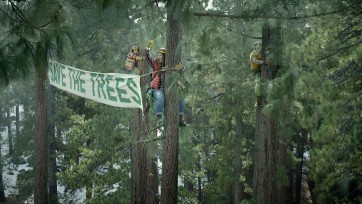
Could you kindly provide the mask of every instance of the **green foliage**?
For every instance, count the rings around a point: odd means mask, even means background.
[[[171,91],[172,93],[176,93],[176,96],[179,97],[185,97],[190,88],[190,84],[185,78],[183,71],[178,71],[170,70],[167,72],[173,72],[172,75],[168,74],[166,78],[166,82],[165,82],[168,86],[167,85],[166,89]]]
[[[359,35],[349,35],[362,26],[353,19],[360,17],[354,12],[354,8],[343,15],[338,14],[328,18],[324,18],[309,22],[311,33],[303,42],[302,53],[298,54],[307,58],[299,62],[304,71],[302,79],[303,87],[301,102],[307,98],[308,104],[303,103],[305,111],[303,111],[304,117],[302,121],[304,126],[312,128],[312,139],[313,141],[310,152],[311,158],[309,165],[311,178],[316,182],[316,190],[318,197],[318,202],[333,202],[337,203],[344,202],[351,202],[359,200],[355,194],[349,193],[353,191],[356,193],[360,192],[360,174],[355,172],[361,170],[356,166],[360,166],[361,162],[358,158],[361,153],[352,138],[359,138],[353,130],[357,129],[361,129],[361,119],[356,108],[360,106],[355,102],[359,96],[355,88],[360,86],[359,72],[354,65],[355,60],[361,57],[357,54],[361,49],[361,44],[356,42]],[[352,181],[358,184],[352,189],[346,188]],[[308,61],[313,63],[305,63]]]
[[[129,193],[129,187],[130,179],[127,175],[130,170],[130,164],[128,160],[129,156],[129,151],[130,139],[128,133],[128,128],[121,124],[126,124],[124,110],[120,109],[115,110],[115,108],[89,101],[88,100],[79,112],[84,115],[72,115],[70,118],[72,124],[71,128],[67,131],[63,153],[64,157],[63,164],[67,169],[59,174],[59,178],[69,189],[81,189],[93,184],[94,200],[101,200],[105,202],[111,202],[115,195]],[[110,194],[107,196],[103,193],[117,189],[117,194]],[[97,110],[93,114],[89,115],[87,109]],[[85,119],[87,114],[90,119]],[[118,188],[113,187],[117,184]]]
[[[89,202],[93,204],[102,203],[106,204],[121,203],[128,203],[130,199],[130,195],[129,191],[125,191],[121,189],[119,190],[114,191],[116,192],[111,192],[107,194],[96,197]]]
[[[262,111],[278,119],[278,138],[292,147],[304,144],[298,140],[303,127],[308,134],[301,136],[310,136],[311,141],[308,145],[308,179],[313,180],[319,203],[357,202],[358,198],[351,196],[350,191],[361,192],[361,149],[362,139],[361,96],[361,77],[360,8],[357,0],[324,2],[314,1],[249,1],[238,5],[239,1],[213,1],[208,13],[238,15],[244,19],[193,16],[193,12],[205,12],[209,1],[135,1],[94,0],[90,1],[33,1],[19,4],[25,18],[11,19],[1,12],[1,24],[4,32],[0,36],[0,85],[11,82],[11,86],[1,92],[1,108],[10,108],[17,104],[24,105],[24,118],[21,122],[22,131],[15,139],[15,146],[19,154],[31,154],[33,149],[34,121],[34,103],[28,92],[33,85],[20,81],[13,85],[14,79],[33,73],[34,67],[40,72],[45,72],[48,58],[56,58],[63,63],[91,71],[104,72],[125,72],[123,65],[127,53],[132,45],[138,45],[142,50],[147,39],[154,39],[157,47],[166,47],[166,9],[172,6],[177,8],[173,15],[183,23],[182,64],[186,67],[185,71],[166,78],[170,91],[184,97],[187,105],[192,111],[192,125],[180,131],[180,147],[179,176],[194,188],[179,187],[179,201],[191,203],[230,203],[232,199],[231,191],[240,180],[246,187],[246,193],[251,193],[252,175],[248,173],[252,164],[253,139],[255,123],[255,108],[254,77],[249,68],[249,54],[252,50],[252,45],[261,35],[261,25],[266,22],[273,27],[281,27],[280,39],[270,56],[280,66],[275,79],[265,86],[268,104]],[[89,189],[94,193],[90,203],[129,203],[131,193],[129,173],[131,169],[129,146],[133,138],[128,129],[132,120],[132,111],[102,105],[57,90],[55,105],[57,111],[49,118],[56,125],[58,149],[57,156],[63,169],[59,174],[59,180],[70,189]],[[290,165],[278,167],[277,178],[279,184],[288,184],[287,174],[300,162],[295,152],[289,151],[287,157]],[[30,180],[31,173],[24,173],[19,181],[24,197],[30,194],[30,185],[24,177]],[[325,17],[309,18],[303,17],[331,12],[342,9],[342,13],[334,13]],[[187,91],[179,90],[178,80],[187,86]],[[236,164],[240,158],[242,165],[241,172],[237,172]],[[8,6],[1,2],[1,10],[7,12]],[[202,195],[201,201],[197,200],[198,190]],[[69,48],[74,45],[78,48],[72,52]],[[156,147],[151,154],[158,155]],[[266,15],[276,19],[264,19]],[[248,199],[242,203],[251,203]]]
[[[19,191],[19,199],[21,200],[25,200],[30,196],[33,194],[33,190],[34,182],[32,178],[33,178],[33,170],[26,170],[28,171],[23,170],[25,171],[20,171],[17,176],[17,178],[16,185]]]
[[[20,110],[24,110],[22,114],[20,112],[19,132],[13,131],[13,135],[16,135],[13,139],[13,146],[15,155],[18,156],[24,155],[26,156],[33,152],[33,143],[32,143],[34,132],[34,113],[33,109],[34,105],[33,95],[29,93],[29,89],[33,89],[34,85],[32,81],[25,80],[21,79],[17,79],[12,81],[0,94],[1,102],[0,100],[0,105],[4,110],[8,109],[13,108],[18,104]],[[6,126],[5,114],[4,118],[0,120],[1,126]],[[8,120],[14,121],[11,123],[15,124],[13,117]],[[28,79],[33,79],[32,74]]]
[[[178,198],[179,198],[178,202],[185,203],[195,204],[199,204],[200,203],[197,199],[196,194],[196,192],[189,191],[182,186],[179,186],[178,189]]]

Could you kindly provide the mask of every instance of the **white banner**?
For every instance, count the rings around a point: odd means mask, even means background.
[[[142,101],[140,83],[140,76],[135,75],[112,73],[101,73],[85,71],[59,63],[55,61],[50,61],[48,75],[50,84],[58,88],[85,98],[109,105],[118,107],[131,108],[143,108]]]

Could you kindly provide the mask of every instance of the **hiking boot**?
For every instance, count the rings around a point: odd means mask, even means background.
[[[187,124],[184,119],[183,115],[180,115],[179,121],[179,125],[180,127],[184,127],[188,125]]]

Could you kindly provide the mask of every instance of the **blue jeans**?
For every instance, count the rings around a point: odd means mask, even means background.
[[[150,89],[152,93],[152,95],[155,101],[155,111],[156,115],[162,115],[164,110],[164,92],[162,90],[158,89]],[[185,107],[184,99],[182,97],[180,100],[180,111],[179,115],[184,115],[184,111]]]

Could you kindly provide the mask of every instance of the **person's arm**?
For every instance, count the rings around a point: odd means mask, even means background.
[[[146,59],[142,56],[137,55],[135,59],[138,61]]]
[[[253,55],[252,60],[255,64],[256,64],[262,65],[264,63],[263,60],[258,60],[255,55],[254,57]]]
[[[147,62],[152,68],[154,70],[155,67],[154,66],[153,61],[150,56],[150,49],[152,46],[154,42],[153,40],[149,40],[146,45],[146,49],[145,51],[146,55],[145,53],[145,58]]]
[[[150,67],[151,66],[153,70],[154,68],[153,63],[149,53],[150,51],[149,47],[148,49],[147,47],[146,49],[145,53],[146,51],[145,58],[146,60]]]

